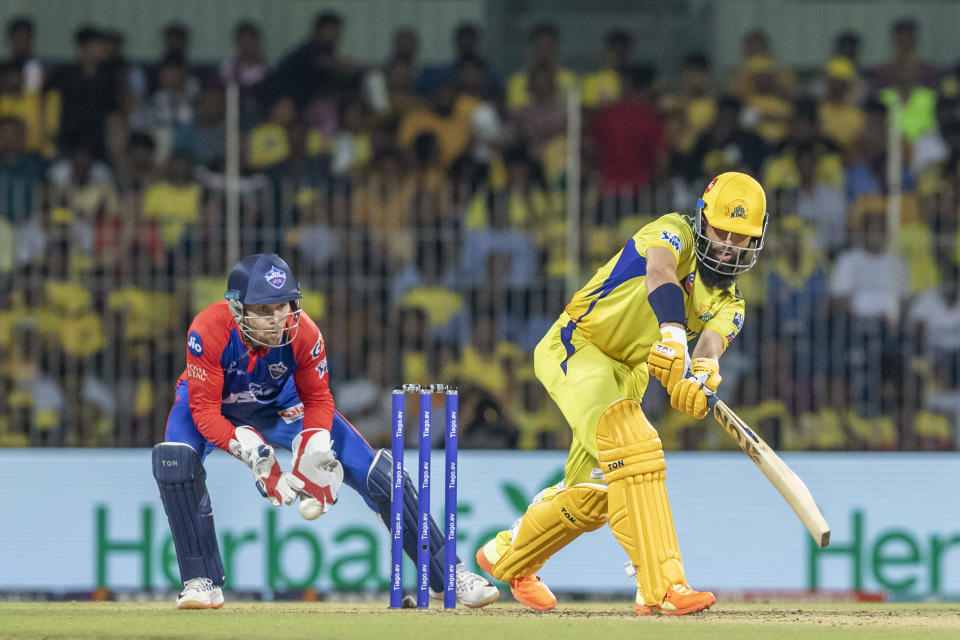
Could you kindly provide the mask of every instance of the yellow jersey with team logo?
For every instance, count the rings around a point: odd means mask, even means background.
[[[713,330],[725,338],[725,348],[736,337],[744,323],[744,302],[735,284],[724,290],[708,288],[697,278],[692,219],[677,213],[671,213],[660,217],[640,229],[613,258],[600,268],[586,285],[575,294],[565,310],[571,321],[561,330],[561,340],[566,348],[568,358],[576,351],[571,337],[578,332],[611,358],[630,365],[646,362],[650,347],[661,335],[658,321],[648,302],[645,279],[647,250],[653,246],[669,249],[677,259],[677,276],[685,295],[687,340],[697,337],[704,329]]]

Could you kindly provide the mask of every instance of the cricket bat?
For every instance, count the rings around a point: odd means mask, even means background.
[[[790,506],[818,545],[823,549],[830,543],[830,528],[816,504],[811,494],[803,482],[758,434],[754,432],[747,424],[720,399],[716,395],[708,397],[708,404],[712,407],[714,417],[753,461]]]

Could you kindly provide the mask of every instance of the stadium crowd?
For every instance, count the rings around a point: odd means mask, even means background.
[[[172,23],[163,30],[163,53],[152,63],[127,59],[123,33],[90,26],[76,31],[74,61],[49,61],[33,51],[34,21],[22,16],[6,24],[7,57],[0,74],[0,446],[150,446],[159,439],[185,355],[182,337],[193,314],[223,296],[228,240],[239,233],[240,253],[277,252],[289,261],[306,291],[303,304],[324,332],[337,405],[377,447],[388,437],[390,388],[397,382],[456,382],[462,387],[462,447],[567,448],[570,431],[532,373],[532,350],[567,299],[567,88],[579,88],[582,135],[578,285],[655,214],[692,210],[710,176],[741,169],[759,178],[768,195],[771,225],[759,266],[740,279],[747,306],[746,328],[723,359],[724,395],[780,449],[847,450],[955,449],[960,407],[960,292],[957,215],[960,180],[960,69],[938,69],[916,57],[917,25],[905,19],[892,26],[890,62],[869,70],[859,62],[860,36],[841,32],[819,70],[796,70],[777,61],[769,35],[755,30],[744,37],[742,64],[728,77],[717,77],[708,54],[689,53],[668,74],[632,59],[630,33],[611,30],[595,70],[578,73],[564,67],[561,34],[548,23],[529,31],[529,58],[507,75],[488,62],[479,28],[464,23],[453,34],[456,55],[444,65],[421,62],[416,29],[397,28],[390,57],[378,66],[349,61],[338,49],[345,24],[335,13],[318,15],[308,39],[278,60],[265,59],[259,25],[244,21],[234,28],[234,50],[218,65],[191,59],[189,27]],[[736,446],[719,429],[692,424],[664,404],[653,383],[644,408],[660,417],[666,448],[712,449]],[[239,89],[240,223],[235,230],[226,224],[227,85]],[[900,191],[900,226],[887,229],[887,197]],[[903,148],[888,148],[887,118],[898,119]],[[887,176],[888,153],[902,156],[902,176]]]

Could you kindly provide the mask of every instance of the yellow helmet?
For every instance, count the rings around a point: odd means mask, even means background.
[[[737,172],[726,172],[713,179],[697,202],[697,213],[694,223],[697,257],[705,266],[722,275],[736,275],[744,272],[755,264],[764,239],[768,219],[765,194],[760,184],[748,174]],[[704,220],[717,230],[746,235],[753,238],[747,248],[737,247],[709,239],[705,233]],[[728,263],[712,257],[711,248],[730,249],[736,258]]]

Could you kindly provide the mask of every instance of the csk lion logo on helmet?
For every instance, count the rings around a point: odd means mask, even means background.
[[[726,204],[727,216],[732,219],[739,219],[746,220],[748,216],[747,217],[746,203],[742,200],[734,200]]]

